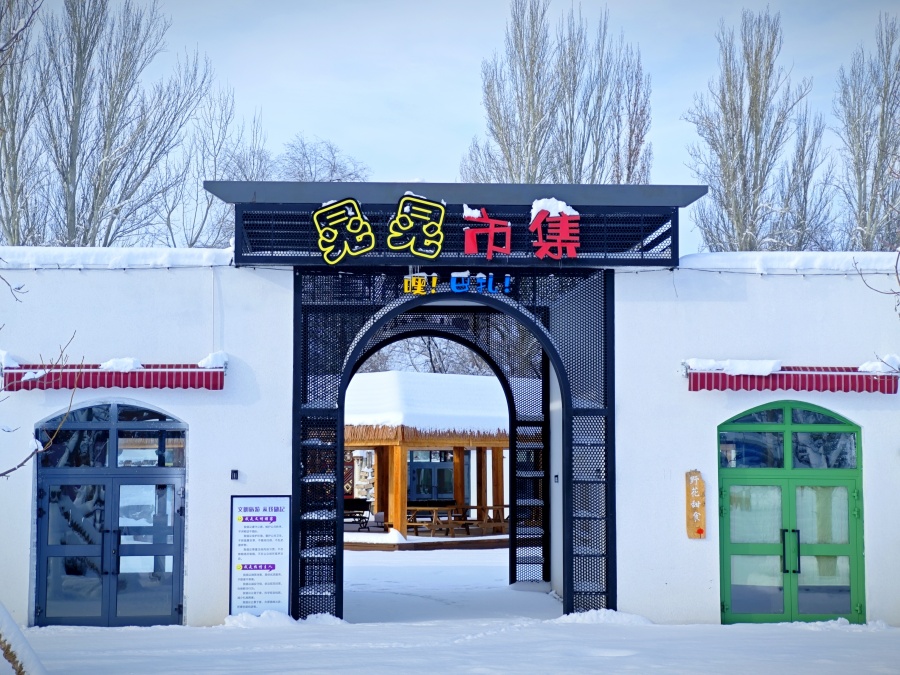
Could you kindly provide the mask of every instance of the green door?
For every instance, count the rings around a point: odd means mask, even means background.
[[[853,479],[742,479],[722,479],[722,529],[723,547],[722,588],[723,622],[822,620],[844,617],[853,622],[863,622],[860,564],[858,487]]]
[[[719,427],[720,479],[721,605],[723,623],[827,620],[842,617],[859,624],[865,621],[862,534],[862,506],[858,427],[824,410],[790,400],[746,412]]]

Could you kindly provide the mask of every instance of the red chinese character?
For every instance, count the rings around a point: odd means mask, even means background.
[[[470,216],[464,216],[464,221],[483,224],[487,227],[465,228],[464,241],[464,254],[479,254],[477,235],[487,235],[486,259],[491,261],[494,253],[511,254],[511,227],[509,222],[490,218],[487,213],[485,208],[481,208],[481,216],[476,217]],[[503,246],[497,246],[495,237],[499,234],[504,235],[504,242]]]
[[[580,245],[579,220],[581,216],[562,213],[556,216],[549,217],[549,211],[545,209],[537,213],[528,230],[536,233],[536,240],[532,244],[536,248],[535,255],[540,259],[547,257],[556,260],[560,260],[565,252],[566,257],[577,258],[577,249]],[[547,226],[545,236],[544,227],[545,222]]]

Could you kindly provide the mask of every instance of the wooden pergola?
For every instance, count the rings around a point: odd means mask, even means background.
[[[464,489],[465,485],[464,456],[466,449],[474,449],[476,468],[475,504],[480,506],[488,503],[487,451],[491,449],[491,496],[493,505],[504,505],[504,475],[503,450],[508,448],[509,438],[505,429],[489,432],[460,429],[454,430],[429,431],[406,425],[345,425],[345,448],[373,448],[375,453],[374,474],[374,498],[373,511],[384,511],[385,522],[389,522],[405,537],[407,533],[407,516],[408,464],[409,452],[413,450],[453,450],[454,504],[458,506],[465,504]]]

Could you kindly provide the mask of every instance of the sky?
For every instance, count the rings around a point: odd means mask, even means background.
[[[46,627],[6,633],[12,645],[41,663],[45,672],[72,675],[187,673],[346,673],[389,674],[413,672],[470,673],[611,673],[756,674],[761,672],[821,675],[828,673],[894,673],[900,658],[900,629],[877,622],[857,627],[842,620],[818,623],[717,625],[657,625],[640,616],[603,610],[562,617],[560,600],[546,593],[515,590],[508,585],[508,549],[415,551],[345,551],[345,621],[319,615],[297,623],[284,614],[230,616],[222,626],[191,628],[176,626],[141,628]],[[0,657],[0,675],[11,672]],[[36,675],[43,671],[37,666],[28,671]]]
[[[257,111],[261,116],[271,150],[276,152],[297,133],[329,140],[371,169],[370,180],[393,182],[456,182],[461,160],[474,137],[483,137],[485,128],[481,97],[481,62],[502,48],[508,9],[507,0],[333,0],[329,2],[312,0],[160,0],[160,7],[173,21],[167,36],[168,52],[153,65],[161,74],[181,50],[195,48],[209,56],[219,83],[233,87],[239,113],[249,120]],[[645,71],[652,77],[652,126],[650,134],[654,157],[651,182],[659,184],[693,184],[697,181],[686,166],[688,145],[696,141],[693,127],[682,119],[697,93],[703,91],[717,70],[716,32],[720,25],[739,26],[741,7],[759,11],[767,6],[781,14],[784,41],[780,63],[791,71],[793,79],[812,78],[811,107],[830,116],[836,74],[858,44],[872,45],[879,12],[898,13],[897,0],[749,0],[743,4],[721,1],[615,0],[605,3],[590,0],[580,3],[584,16],[594,25],[603,8],[608,6],[611,29],[640,47]],[[682,218],[682,254],[696,252],[700,242],[688,215]],[[554,21],[573,5],[569,0],[552,0],[550,13]],[[47,8],[59,7],[61,0],[46,0]]]

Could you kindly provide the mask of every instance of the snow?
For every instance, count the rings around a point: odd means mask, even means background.
[[[0,269],[138,269],[161,268],[229,266],[233,258],[233,249],[120,248],[56,247],[8,247],[0,247]]]
[[[387,371],[374,373],[359,373],[354,376],[347,389],[345,411],[345,425],[358,425],[411,426],[423,431],[439,431],[460,430],[491,433],[508,430],[508,405],[500,382],[494,376],[479,376]]]
[[[38,371],[27,371],[22,375],[21,382],[30,381],[39,379],[46,375],[49,372],[46,370],[40,370]]]
[[[4,350],[0,350],[0,369],[11,368],[18,368],[19,364],[8,352]]]
[[[753,375],[764,376],[780,371],[782,363],[780,360],[741,360],[735,359],[719,360],[690,358],[683,361],[689,370],[698,371],[721,371],[730,375]]]
[[[577,211],[562,201],[554,198],[544,198],[533,201],[531,212],[531,220],[534,221],[538,213],[543,210],[547,210],[552,217],[558,216],[562,213],[569,215],[578,215]]]
[[[883,252],[727,252],[723,253],[701,253],[682,256],[679,261],[679,268],[685,270],[708,270],[726,272],[748,272],[760,274],[786,273],[821,274],[895,273],[898,258],[897,253]]]
[[[114,358],[100,364],[99,368],[100,370],[116,372],[129,372],[143,369],[143,366],[139,360],[133,357],[124,357],[122,358]]]
[[[2,603],[0,603],[0,636],[12,649],[27,674],[32,675],[43,675],[47,672],[29,642],[25,637]],[[4,658],[2,651],[0,651],[0,674],[4,675],[8,672],[14,672]]]
[[[228,356],[226,352],[222,351],[217,351],[210,354],[196,364],[201,368],[209,369],[220,368],[224,368],[227,366]]]
[[[463,204],[463,218],[480,218],[482,214],[480,210],[470,208],[467,204]]]
[[[900,369],[900,356],[893,354],[889,354],[879,359],[863,363],[859,368],[859,372],[880,373],[897,373]]]
[[[857,627],[842,620],[812,624],[654,625],[641,616],[602,610],[564,617],[559,599],[545,592],[521,592],[508,586],[508,549],[406,552],[345,551],[345,620],[318,615],[299,622],[272,611],[255,618],[244,614],[227,618],[225,625],[201,628],[171,627],[129,628],[60,627],[26,629],[24,633],[49,673],[76,675],[190,673],[395,673],[399,672],[558,673],[636,672],[744,674],[764,672],[820,675],[824,673],[897,672],[900,661],[900,630],[877,623]]]

